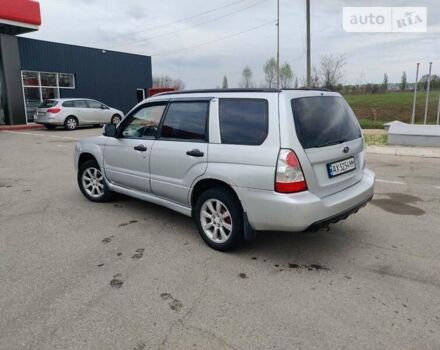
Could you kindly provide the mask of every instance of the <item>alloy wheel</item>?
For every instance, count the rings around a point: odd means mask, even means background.
[[[94,198],[98,198],[104,195],[104,178],[100,170],[91,166],[90,168],[85,169],[82,175],[82,184],[84,189],[88,195]]]
[[[76,129],[77,125],[77,123],[75,119],[73,118],[69,118],[66,122],[66,124],[67,128],[71,130]]]
[[[216,199],[207,199],[203,204],[200,211],[200,217],[202,228],[206,236],[212,241],[216,243],[223,243],[227,241],[230,237],[232,232],[233,227],[232,218],[231,214],[226,206],[220,200]]]

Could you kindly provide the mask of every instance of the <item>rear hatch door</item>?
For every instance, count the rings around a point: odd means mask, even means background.
[[[339,95],[326,96],[320,95],[295,98],[291,100],[291,105],[294,121],[295,130],[299,141],[306,155],[306,164],[302,164],[309,190],[313,193],[322,198],[343,190],[360,181],[364,165],[363,139],[360,127],[356,117],[344,98]]]
[[[58,103],[58,101],[56,100],[43,100],[37,108],[36,115],[37,113],[37,117],[45,117],[47,114],[47,110],[51,108],[56,106]]]

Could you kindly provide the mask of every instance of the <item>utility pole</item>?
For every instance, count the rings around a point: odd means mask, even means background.
[[[413,109],[411,123],[414,124],[415,122],[416,107],[417,99],[418,83],[419,71],[420,63],[417,63],[416,80],[416,82],[414,92],[414,96]]]
[[[431,84],[432,66],[432,64],[434,63],[430,62],[429,67],[428,83],[427,90],[426,103],[425,107],[424,124],[425,126],[427,123],[427,119],[429,104],[429,97]]]
[[[280,86],[280,0],[277,0],[277,46],[277,87],[279,90]]]
[[[311,86],[311,45],[310,24],[310,0],[306,0],[306,6],[307,26],[307,87],[310,88]]]

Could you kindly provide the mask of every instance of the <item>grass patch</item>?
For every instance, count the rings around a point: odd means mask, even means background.
[[[383,145],[387,144],[388,136],[387,134],[364,134],[365,143],[370,146],[373,145]]]
[[[384,129],[384,125],[382,124],[386,123],[385,121],[381,120],[376,120],[365,118],[360,118],[358,120],[362,129]]]
[[[371,128],[371,124],[375,124],[374,128],[378,127],[383,128],[377,124],[397,120],[404,122],[410,122],[412,114],[414,96],[413,92],[386,92],[388,93],[349,95],[343,95],[357,116],[362,122],[365,128]],[[439,90],[433,90],[430,95],[428,114],[428,123],[435,123],[437,114],[439,98]],[[418,93],[416,108],[416,123],[422,123],[424,118],[424,114],[426,98],[426,94],[423,90]]]

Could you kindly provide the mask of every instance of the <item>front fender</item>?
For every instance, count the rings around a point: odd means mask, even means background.
[[[94,141],[85,139],[86,140],[81,140],[77,143],[75,147],[74,160],[74,165],[77,171],[79,166],[79,161],[82,154],[91,154],[95,158],[99,165],[102,170],[104,167],[104,148],[106,141],[99,137],[99,142],[98,140]]]

